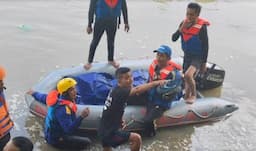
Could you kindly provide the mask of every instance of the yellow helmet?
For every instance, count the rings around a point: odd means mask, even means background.
[[[6,72],[4,68],[0,66],[0,80],[3,80],[5,77],[6,76]]]
[[[60,80],[57,85],[57,89],[60,94],[61,94],[66,91],[70,88],[76,85],[78,83],[72,78],[65,78],[61,80]]]

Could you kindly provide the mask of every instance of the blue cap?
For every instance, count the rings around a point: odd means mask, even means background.
[[[169,57],[171,57],[172,53],[172,51],[170,47],[165,45],[161,45],[158,49],[153,51],[154,52],[164,53],[165,54]]]

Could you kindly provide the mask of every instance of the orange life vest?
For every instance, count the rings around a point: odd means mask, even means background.
[[[75,114],[77,111],[77,107],[76,103],[72,102],[68,100],[60,99],[60,102],[58,102],[59,98],[58,99],[59,94],[57,90],[54,90],[48,93],[50,94],[47,95],[46,102],[47,106],[52,106],[56,104],[57,103],[59,103],[59,105],[64,105],[68,106]]]
[[[14,124],[13,123],[11,119],[10,118],[7,107],[5,99],[3,95],[4,94],[0,92],[0,138],[4,137],[12,128]]]
[[[183,40],[186,41],[187,41],[194,36],[198,34],[203,25],[210,25],[210,24],[207,20],[199,18],[198,17],[197,21],[198,22],[191,27],[187,29],[188,28],[183,28],[182,31]],[[184,22],[186,21],[185,19]]]
[[[74,103],[70,101],[66,100],[61,100],[60,103],[60,105],[65,105],[68,106],[75,114],[77,111],[77,105]]]
[[[160,74],[158,76],[157,73],[155,71],[156,66],[158,65],[158,61],[155,59],[152,63],[149,68],[150,81],[158,80],[162,79],[161,80],[167,79],[165,78],[175,69],[180,70],[182,69],[180,65],[170,60],[169,62],[168,60],[168,65],[164,68],[160,70]]]
[[[118,1],[119,0],[105,0],[105,2],[109,7],[113,8],[117,5]]]

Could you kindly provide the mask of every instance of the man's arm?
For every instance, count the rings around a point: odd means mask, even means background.
[[[155,81],[141,85],[138,86],[131,89],[129,96],[138,95],[156,86],[161,85],[162,85],[168,81],[165,80],[157,80],[159,81]]]
[[[126,0],[123,0],[122,3],[122,12],[125,25],[126,24],[128,24],[128,13]]]
[[[88,15],[88,27],[91,27],[92,24],[94,19],[94,15],[96,7],[96,4],[97,0],[90,0],[90,3]]]
[[[82,116],[77,117],[74,122],[73,120],[72,122],[72,116],[70,112],[70,114],[68,113],[67,112],[66,106],[60,106],[62,107],[57,107],[55,114],[56,114],[56,117],[58,121],[62,127],[65,133],[71,133],[79,127],[83,118]]]
[[[46,104],[46,102],[47,94],[40,93],[32,90],[31,90],[28,92],[26,93],[32,95],[35,99],[44,104]]]
[[[181,34],[179,30],[178,29],[175,33],[174,32],[172,36],[172,40],[173,42],[177,41]]]
[[[180,28],[183,23],[183,22],[179,25],[179,29],[174,33],[173,32],[172,39],[173,42],[177,41],[181,34],[180,29]]]
[[[202,57],[203,63],[206,63],[207,62],[208,54],[209,44],[208,46],[208,41],[207,26],[205,25],[203,25],[199,33],[199,37],[202,42],[202,49],[203,53]]]

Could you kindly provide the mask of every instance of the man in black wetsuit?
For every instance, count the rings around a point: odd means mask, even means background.
[[[108,51],[108,63],[114,67],[117,68],[119,67],[119,63],[117,63],[114,59],[114,46],[115,38],[117,27],[119,27],[120,21],[121,12],[122,12],[124,20],[125,27],[125,31],[128,32],[129,30],[128,17],[126,0],[90,0],[90,6],[88,16],[88,22],[87,33],[90,34],[93,32],[93,38],[91,42],[90,47],[88,59],[88,61],[84,66],[85,69],[88,70],[91,68],[95,52],[95,51],[102,36],[105,30],[107,35]],[[94,13],[95,15],[94,30],[92,26],[94,19]]]

